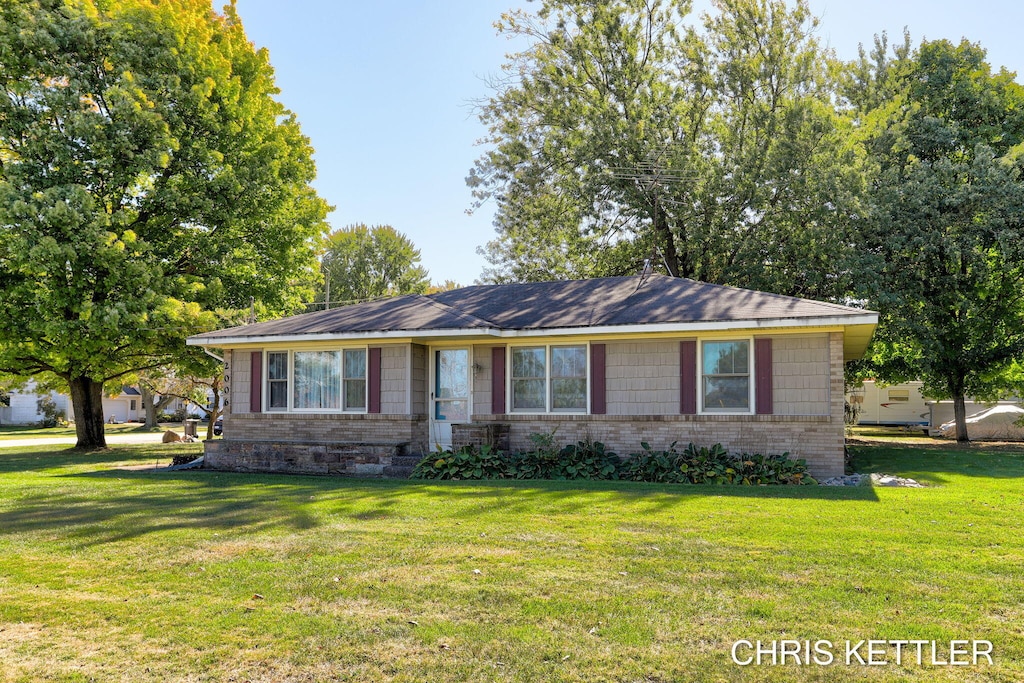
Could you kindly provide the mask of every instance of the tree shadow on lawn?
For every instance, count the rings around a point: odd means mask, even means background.
[[[507,518],[517,515],[586,515],[597,505],[629,504],[651,514],[686,506],[689,500],[716,497],[774,499],[829,499],[837,501],[878,501],[871,487],[760,487],[659,485],[619,482],[519,481],[429,482],[194,471],[163,472],[151,470],[105,469],[61,475],[54,478],[91,481],[92,486],[57,486],[10,501],[14,506],[0,513],[0,536],[49,530],[86,547],[119,542],[161,532],[188,529],[255,532],[278,530],[300,532],[341,516],[358,523],[372,524],[379,520],[429,516],[435,510],[439,516],[467,518],[483,514]],[[113,485],[97,487],[103,480]]]
[[[53,445],[41,444],[37,445],[0,448],[0,474],[35,472],[77,466],[105,466],[110,467],[133,462],[139,464],[169,464],[175,455],[192,451],[197,458],[201,453],[201,447],[197,444],[184,444],[176,443],[168,444],[152,443],[150,444],[135,444],[127,448],[115,446],[105,449],[90,450],[78,449],[71,445]]]

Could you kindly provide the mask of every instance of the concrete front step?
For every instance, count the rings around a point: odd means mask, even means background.
[[[399,467],[413,467],[421,461],[424,456],[420,455],[396,455],[391,458],[391,465]]]
[[[400,466],[393,465],[389,466],[385,466],[383,470],[383,476],[387,478],[402,479],[408,479],[414,470],[414,466]]]

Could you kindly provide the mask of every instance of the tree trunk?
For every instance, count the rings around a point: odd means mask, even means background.
[[[140,383],[140,390],[142,394],[142,399],[145,405],[146,413],[146,417],[145,428],[150,429],[158,428],[158,417],[160,412],[168,405],[172,402],[175,397],[170,395],[160,395],[158,399],[156,394],[151,393],[144,383]]]
[[[157,425],[157,407],[154,403],[154,396],[148,389],[143,382],[139,386],[142,397],[141,399],[145,408],[145,422],[144,427],[148,429],[154,429]]]
[[[220,399],[219,382],[215,379],[211,385],[213,397],[212,402],[212,409],[209,415],[206,440],[212,440],[214,437],[214,424],[217,418],[220,414]]]
[[[75,420],[77,441],[76,448],[83,449],[97,449],[106,448],[103,407],[102,403],[103,393],[103,383],[96,381],[89,377],[83,376],[72,378],[69,383]]]
[[[954,413],[956,432],[956,439],[958,443],[969,443],[966,421],[966,415],[965,400],[963,392],[959,392],[953,396],[954,408]]]

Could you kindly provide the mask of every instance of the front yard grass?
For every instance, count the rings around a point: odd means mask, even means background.
[[[162,446],[139,446],[87,454],[52,447],[0,450],[0,681],[645,681],[1017,681],[1024,678],[1024,450],[885,444],[854,446],[856,469],[911,476],[930,485],[925,489],[667,486],[609,482],[415,482],[119,469],[168,457]],[[996,664],[975,667],[881,666],[809,666],[737,666],[728,654],[735,640],[826,639],[835,642],[865,639],[992,640]]]
[[[40,438],[76,437],[76,429],[74,423],[67,426],[49,427],[10,425],[0,426],[0,441],[7,440],[16,440]],[[142,423],[128,422],[130,423],[105,424],[104,428],[107,435],[147,431]],[[159,430],[173,429],[177,430],[181,428],[181,423],[161,423]]]

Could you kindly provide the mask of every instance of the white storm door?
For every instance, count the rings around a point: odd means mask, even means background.
[[[466,348],[445,348],[432,350],[432,364],[433,384],[431,394],[431,433],[432,445],[444,449],[450,449],[452,445],[452,423],[468,423],[470,415],[470,350]]]

